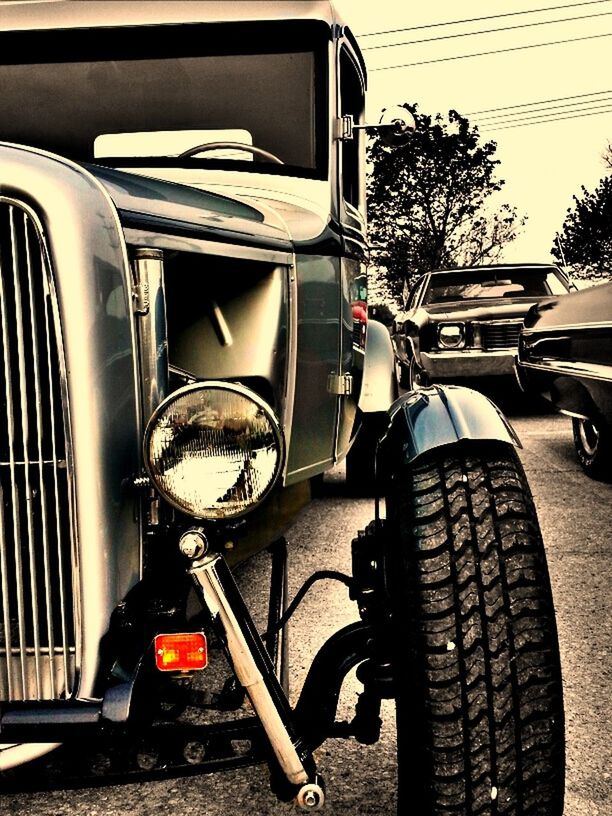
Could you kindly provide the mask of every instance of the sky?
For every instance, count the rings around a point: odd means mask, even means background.
[[[554,236],[561,228],[567,211],[583,186],[592,191],[606,172],[601,156],[612,136],[612,0],[578,3],[574,0],[440,0],[427,3],[403,3],[398,0],[334,0],[362,47],[369,74],[367,121],[378,122],[382,107],[416,101],[421,112],[433,114],[454,108],[478,125],[483,138],[497,141],[498,176],[506,181],[497,201],[511,204],[529,218],[519,237],[504,249],[503,262],[548,262]],[[457,59],[448,58],[503,49],[515,49],[501,53]],[[541,108],[548,108],[549,122],[535,123]],[[577,41],[524,49],[533,45],[573,39]],[[405,30],[367,36],[400,28]],[[386,66],[411,66],[380,70]],[[457,20],[471,20],[456,24],[446,24]],[[504,31],[477,33],[512,27]],[[374,47],[409,42],[392,47]]]

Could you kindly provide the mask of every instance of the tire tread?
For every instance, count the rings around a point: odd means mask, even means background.
[[[387,504],[388,522],[400,541],[399,553],[389,551],[389,586],[395,602],[393,613],[403,654],[396,658],[403,692],[398,700],[398,747],[400,766],[400,811],[432,816],[455,813],[494,816],[562,816],[564,752],[561,680],[554,611],[544,551],[531,494],[518,458],[509,446],[471,444],[429,454],[417,467],[400,472],[391,484]]]

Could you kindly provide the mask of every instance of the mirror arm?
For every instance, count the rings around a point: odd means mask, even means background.
[[[348,141],[354,139],[354,131],[361,130],[393,133],[394,132],[400,132],[401,128],[396,123],[386,124],[355,124],[352,115],[344,115],[336,120],[336,131],[335,138],[340,141]]]
[[[348,141],[353,139],[355,130],[364,130],[368,132],[377,132],[387,144],[396,146],[404,143],[416,129],[414,118],[410,112],[400,109],[398,114],[394,111],[391,115],[385,115],[383,111],[383,117],[379,124],[355,124],[352,115],[343,115],[335,120],[334,138],[339,141]]]

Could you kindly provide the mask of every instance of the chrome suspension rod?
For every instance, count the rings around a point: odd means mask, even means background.
[[[227,650],[238,680],[245,689],[260,720],[279,764],[288,781],[294,785],[306,785],[309,781],[309,775],[305,768],[288,701],[275,675],[272,663],[227,564],[221,555],[212,553],[192,562],[190,572],[202,601],[208,609],[215,623],[221,627]]]

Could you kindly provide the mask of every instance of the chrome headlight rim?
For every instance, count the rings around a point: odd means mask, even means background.
[[[213,522],[231,521],[245,516],[260,506],[270,494],[277,483],[284,469],[286,454],[285,438],[280,422],[269,403],[256,392],[238,382],[218,380],[202,380],[183,386],[169,394],[157,407],[148,420],[143,437],[143,463],[152,485],[163,499],[171,506],[194,519]],[[173,403],[193,392],[208,390],[228,391],[248,399],[264,412],[274,434],[277,445],[278,457],[274,473],[270,482],[259,498],[247,506],[223,515],[196,515],[175,499],[160,485],[152,468],[149,454],[151,438],[159,420]]]
[[[459,321],[450,321],[437,324],[437,344],[439,349],[450,351],[464,349],[466,346],[466,323]],[[449,345],[443,341],[442,332],[445,329],[450,329],[455,328],[459,330],[460,337],[458,343],[453,345]]]

